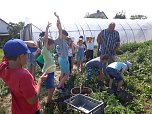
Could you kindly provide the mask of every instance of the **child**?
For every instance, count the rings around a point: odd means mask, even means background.
[[[86,48],[84,44],[83,43],[83,39],[81,38],[78,39],[80,40],[76,43],[78,44],[77,47],[77,65],[78,71],[80,69],[81,72],[83,67],[84,53]]]
[[[40,33],[39,36],[40,37],[37,42],[38,47],[41,51],[43,46],[44,46],[43,39],[43,38],[45,34],[44,30],[43,32]],[[36,59],[36,61],[40,68],[42,69],[44,64],[44,60],[42,54],[40,52]]]
[[[123,77],[122,76],[123,72],[127,71],[125,70],[130,70],[128,69],[132,66],[132,62],[131,64],[128,60],[127,62],[114,62],[108,65],[106,69],[107,76],[108,74],[110,78],[109,84],[109,88],[113,87],[112,86],[112,84],[114,77],[118,82],[117,91],[119,92],[122,86],[123,82]]]
[[[27,45],[31,53],[28,54],[27,67],[27,68],[32,75],[33,75],[35,81],[37,79],[35,78],[36,76],[35,72],[36,66],[36,59],[37,53],[36,53],[38,49],[37,46],[37,45],[34,41],[30,40],[28,41],[24,41]]]
[[[91,60],[86,63],[85,66],[86,69],[88,74],[88,80],[91,80],[93,74],[94,75],[98,75],[98,79],[99,81],[103,81],[103,79],[104,77],[102,64],[108,60],[108,56],[107,55],[103,55],[105,56],[98,57]]]
[[[48,96],[47,100],[46,105],[50,104],[52,100],[54,90],[55,90],[54,80],[55,80],[54,78],[55,66],[56,68],[55,63],[54,57],[52,51],[52,50],[54,46],[54,41],[53,39],[49,39],[48,36],[48,30],[51,25],[52,24],[48,22],[48,26],[47,24],[45,35],[43,39],[44,45],[44,46],[41,53],[42,53],[42,54],[44,61],[44,65],[42,71],[43,72],[47,72],[48,74],[48,76],[46,80],[45,81],[46,89],[48,89]]]
[[[93,55],[94,51],[93,53],[94,47],[94,39],[96,38],[89,37],[85,38],[87,39],[86,43],[87,47],[86,54],[86,60],[87,62],[92,59],[93,59]]]
[[[58,88],[60,92],[64,92],[65,91],[65,87],[64,86],[66,81],[68,80],[69,76],[69,72],[70,72],[69,68],[68,53],[68,47],[67,38],[68,34],[66,30],[63,30],[61,24],[59,16],[55,13],[54,14],[57,18],[57,26],[59,33],[59,38],[55,40],[55,42],[58,46],[59,44],[60,52],[60,56],[58,57],[58,61],[60,66],[61,74],[59,79],[59,83],[57,87]]]
[[[70,74],[72,77],[73,73],[73,58],[75,50],[72,39],[69,37],[68,40],[69,49],[68,50],[68,58],[69,62]]]
[[[19,39],[12,39],[8,41],[7,41],[4,46],[3,49],[5,58],[0,65],[0,78],[6,83],[9,88],[11,92],[12,98],[12,114],[40,114],[40,109],[39,98],[41,86],[43,81],[47,78],[46,73],[43,74],[39,79],[37,85],[35,85],[33,76],[32,75],[28,70],[23,67],[26,63],[27,59],[27,54],[30,53],[30,52],[25,42]]]

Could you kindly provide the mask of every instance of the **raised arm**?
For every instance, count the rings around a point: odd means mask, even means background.
[[[120,46],[120,37],[118,31],[117,33],[117,38],[115,46],[113,52],[114,56],[116,53],[116,52]]]
[[[49,27],[53,24],[49,22],[48,21],[48,26],[47,24],[45,34],[43,39],[44,43],[44,46],[47,47],[48,41],[48,31]]]
[[[60,19],[56,12],[54,12],[54,14],[57,18],[57,26],[59,34],[59,38],[62,38],[62,28]]]

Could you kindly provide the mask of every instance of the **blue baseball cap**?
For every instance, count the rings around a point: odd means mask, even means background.
[[[10,40],[5,43],[3,48],[4,54],[7,58],[12,57],[16,57],[22,54],[31,53],[27,46],[27,45],[23,40],[19,39],[12,39]]]

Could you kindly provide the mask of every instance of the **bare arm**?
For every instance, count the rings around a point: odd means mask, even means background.
[[[113,49],[113,53],[115,56],[116,52],[120,46],[120,37],[118,32],[117,31],[118,37],[117,35],[117,39],[114,50]]]
[[[92,42],[96,41],[95,40],[95,37],[92,37]]]
[[[115,47],[113,51],[114,56],[116,53],[116,52],[120,46],[120,42],[117,42]]]
[[[54,14],[57,18],[57,26],[59,33],[59,38],[62,38],[62,28],[59,16],[55,13],[57,12],[54,12]]]
[[[51,25],[52,24],[48,22],[48,24],[46,28],[45,34],[43,39],[44,43],[44,46],[47,47],[48,41],[48,30]]]
[[[38,98],[39,98],[40,94],[41,86],[43,81],[46,80],[47,76],[47,74],[45,72],[39,79],[37,84],[36,91],[37,93],[32,97],[27,99],[27,102],[30,104],[35,104],[36,103]]]
[[[102,43],[102,33],[100,32],[97,37],[97,43],[100,44]]]

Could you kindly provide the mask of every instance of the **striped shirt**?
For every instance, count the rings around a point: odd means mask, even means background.
[[[68,58],[68,50],[69,46],[68,45],[67,40],[66,40],[62,38],[59,38],[55,40],[56,45],[58,45],[60,50],[60,56],[64,58]]]
[[[102,39],[103,37],[102,42],[100,45],[100,50],[101,54],[108,54],[108,50],[107,52],[106,46],[107,46],[110,53],[112,55],[113,52],[116,47],[117,43],[120,43],[120,37],[118,31],[116,31],[115,29],[113,33],[109,33],[108,29],[103,29],[105,30],[102,30],[100,35],[102,35]]]

